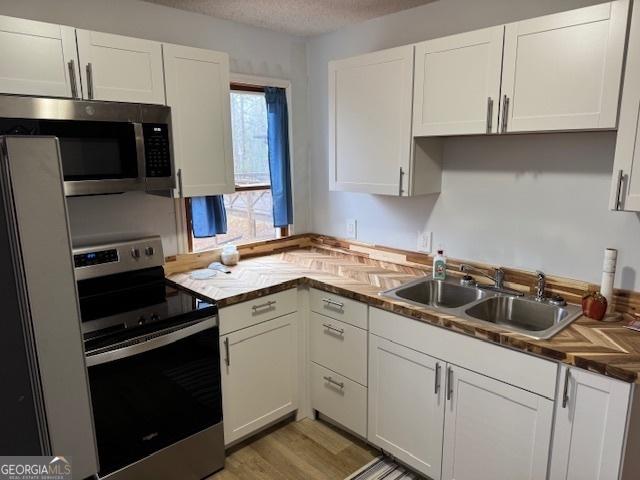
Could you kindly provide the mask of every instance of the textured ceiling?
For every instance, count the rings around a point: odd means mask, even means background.
[[[348,25],[429,3],[436,0],[144,0],[150,2],[199,13],[265,28],[304,36],[315,35],[335,30]]]

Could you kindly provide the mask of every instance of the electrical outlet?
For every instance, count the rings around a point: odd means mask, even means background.
[[[417,246],[417,250],[421,252],[430,253],[432,249],[432,232],[428,231],[418,232]]]
[[[357,238],[357,220],[355,219],[347,219],[346,222],[346,238],[355,239]]]

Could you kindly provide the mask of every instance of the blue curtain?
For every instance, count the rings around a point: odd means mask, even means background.
[[[288,117],[288,112],[285,89],[273,87],[265,87],[265,93],[268,121],[268,142],[270,175],[273,204],[274,227],[285,227],[293,223],[292,193],[291,186]]]
[[[227,232],[227,218],[222,194],[217,196],[195,197],[191,199],[191,214],[193,237],[198,238],[214,237],[217,234],[223,234]]]

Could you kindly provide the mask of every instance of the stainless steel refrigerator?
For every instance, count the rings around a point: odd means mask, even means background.
[[[83,479],[94,475],[98,470],[95,439],[80,325],[80,318],[71,252],[70,236],[58,142],[55,137],[8,136],[0,138],[0,388],[0,455],[53,455],[71,458],[73,479]]]

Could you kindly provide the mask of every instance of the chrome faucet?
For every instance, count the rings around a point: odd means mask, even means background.
[[[467,264],[461,264],[459,268],[461,272],[467,273],[475,273],[491,280],[494,282],[494,286],[485,286],[479,285],[478,288],[481,288],[517,296],[523,296],[523,293],[513,289],[504,286],[504,280],[505,274],[504,270],[500,267],[494,269],[494,276],[489,275],[483,271],[471,266]]]
[[[545,294],[546,286],[546,275],[541,271],[537,271],[537,284],[535,288],[536,294],[534,298],[538,301],[544,301],[546,297],[546,292]]]
[[[467,264],[461,264],[459,268],[461,272],[468,273],[474,273],[485,277],[493,281],[496,288],[503,288],[504,276],[504,270],[500,267],[494,269],[495,276],[491,276],[483,271],[471,266]]]
[[[546,275],[541,271],[536,271],[537,277],[537,283],[535,287],[535,291],[536,293],[533,299],[539,302],[543,302],[548,303],[552,305],[559,306],[566,306],[567,302],[562,296],[555,294],[547,294],[546,289]]]

